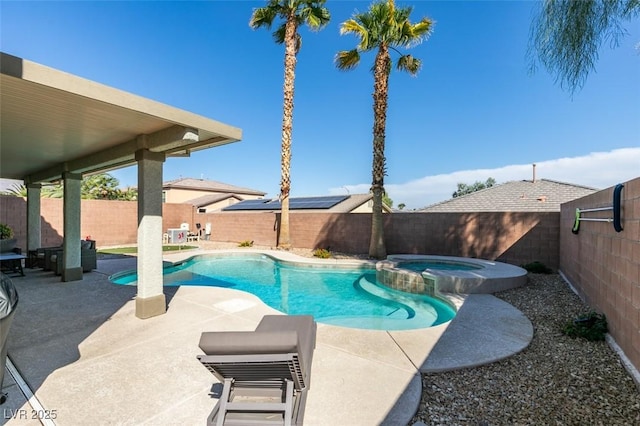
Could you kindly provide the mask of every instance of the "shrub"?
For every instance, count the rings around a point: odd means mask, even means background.
[[[253,241],[245,240],[243,241],[241,241],[238,246],[241,247],[252,247],[254,242]]]
[[[331,253],[329,250],[321,248],[318,248],[313,251],[313,256],[316,257],[325,259],[331,257]]]
[[[553,272],[551,268],[548,267],[542,263],[538,261],[535,261],[521,266],[530,273],[550,274]]]
[[[584,338],[590,341],[603,341],[608,330],[606,318],[604,314],[599,314],[593,311],[586,314],[581,315],[575,319],[566,323],[562,331],[566,335],[573,338],[580,337]]]
[[[0,239],[11,239],[13,236],[13,231],[8,225],[0,223]]]

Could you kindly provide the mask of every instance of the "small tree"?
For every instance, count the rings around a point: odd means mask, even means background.
[[[81,186],[81,197],[84,199],[118,199],[118,195],[119,191],[118,186],[119,183],[117,179],[110,175],[105,173],[91,175],[83,178]]]
[[[494,178],[490,177],[484,182],[477,181],[470,185],[463,183],[457,183],[457,189],[452,195],[453,198],[455,198],[484,189],[494,186],[496,182]]]
[[[132,201],[137,199],[137,190],[134,188],[128,187],[124,190],[119,188],[119,180],[107,173],[101,173],[94,175],[88,176],[83,179],[81,189],[81,197],[84,199],[97,199],[120,200]]]
[[[137,189],[130,187],[123,189],[118,188],[119,184],[118,179],[106,173],[101,173],[83,178],[81,186],[81,198],[86,199],[98,199],[121,200],[133,201],[137,199]],[[43,186],[41,196],[45,198],[63,198],[64,193],[62,182],[58,184]],[[6,195],[10,195],[22,197],[27,197],[27,189],[24,184],[16,184],[2,194]]]
[[[393,206],[393,200],[389,197],[387,193],[385,192],[382,199],[383,204],[390,208],[394,207]]]
[[[595,69],[599,49],[606,40],[615,48],[622,37],[628,33],[623,26],[623,21],[629,21],[640,14],[640,0],[546,0],[538,3],[539,10],[531,25],[531,31],[528,54],[531,70],[535,71],[538,62],[553,74],[560,83],[561,87],[566,88],[572,93],[582,87],[589,73]]]
[[[9,239],[13,238],[13,230],[8,225],[1,223],[0,224],[0,240]]]

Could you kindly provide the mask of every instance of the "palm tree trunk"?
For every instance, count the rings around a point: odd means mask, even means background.
[[[294,87],[296,60],[296,36],[297,32],[295,15],[293,11],[287,20],[285,30],[285,49],[284,72],[284,93],[281,155],[281,185],[280,190],[281,212],[281,217],[279,231],[278,248],[287,249],[291,248],[289,214],[290,178],[291,156],[291,145],[292,133],[294,100]]]
[[[390,69],[390,59],[387,46],[381,45],[376,56],[374,67],[374,91],[373,95],[374,103],[373,150],[372,183],[371,191],[373,195],[372,228],[369,252],[369,256],[376,259],[383,259],[387,256],[384,238],[384,228],[382,202],[384,191],[384,176],[386,172],[385,155],[384,156],[387,101],[388,97],[388,81]]]

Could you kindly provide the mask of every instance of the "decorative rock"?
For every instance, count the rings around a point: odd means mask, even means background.
[[[534,338],[524,351],[502,361],[475,368],[427,374],[423,375],[423,393],[419,411],[410,424],[447,425],[577,424],[640,424],[640,393],[629,373],[624,368],[615,352],[604,342],[592,342],[582,339],[573,339],[560,332],[565,323],[590,310],[570,289],[558,275],[531,275],[530,285],[496,294],[496,296],[513,305],[527,316],[534,326]]]

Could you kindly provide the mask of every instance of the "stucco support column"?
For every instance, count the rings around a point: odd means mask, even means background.
[[[138,258],[137,271],[138,275],[136,305],[136,316],[143,319],[166,313],[166,300],[163,292],[162,225],[162,174],[165,155],[161,153],[155,153],[145,149],[136,151],[136,160],[138,164],[138,232],[137,236]]]
[[[27,184],[27,251],[35,250],[41,247],[41,184]]]
[[[81,190],[82,174],[66,172],[63,175],[63,218],[64,230],[62,270],[62,282],[82,280],[83,274],[81,263]]]

